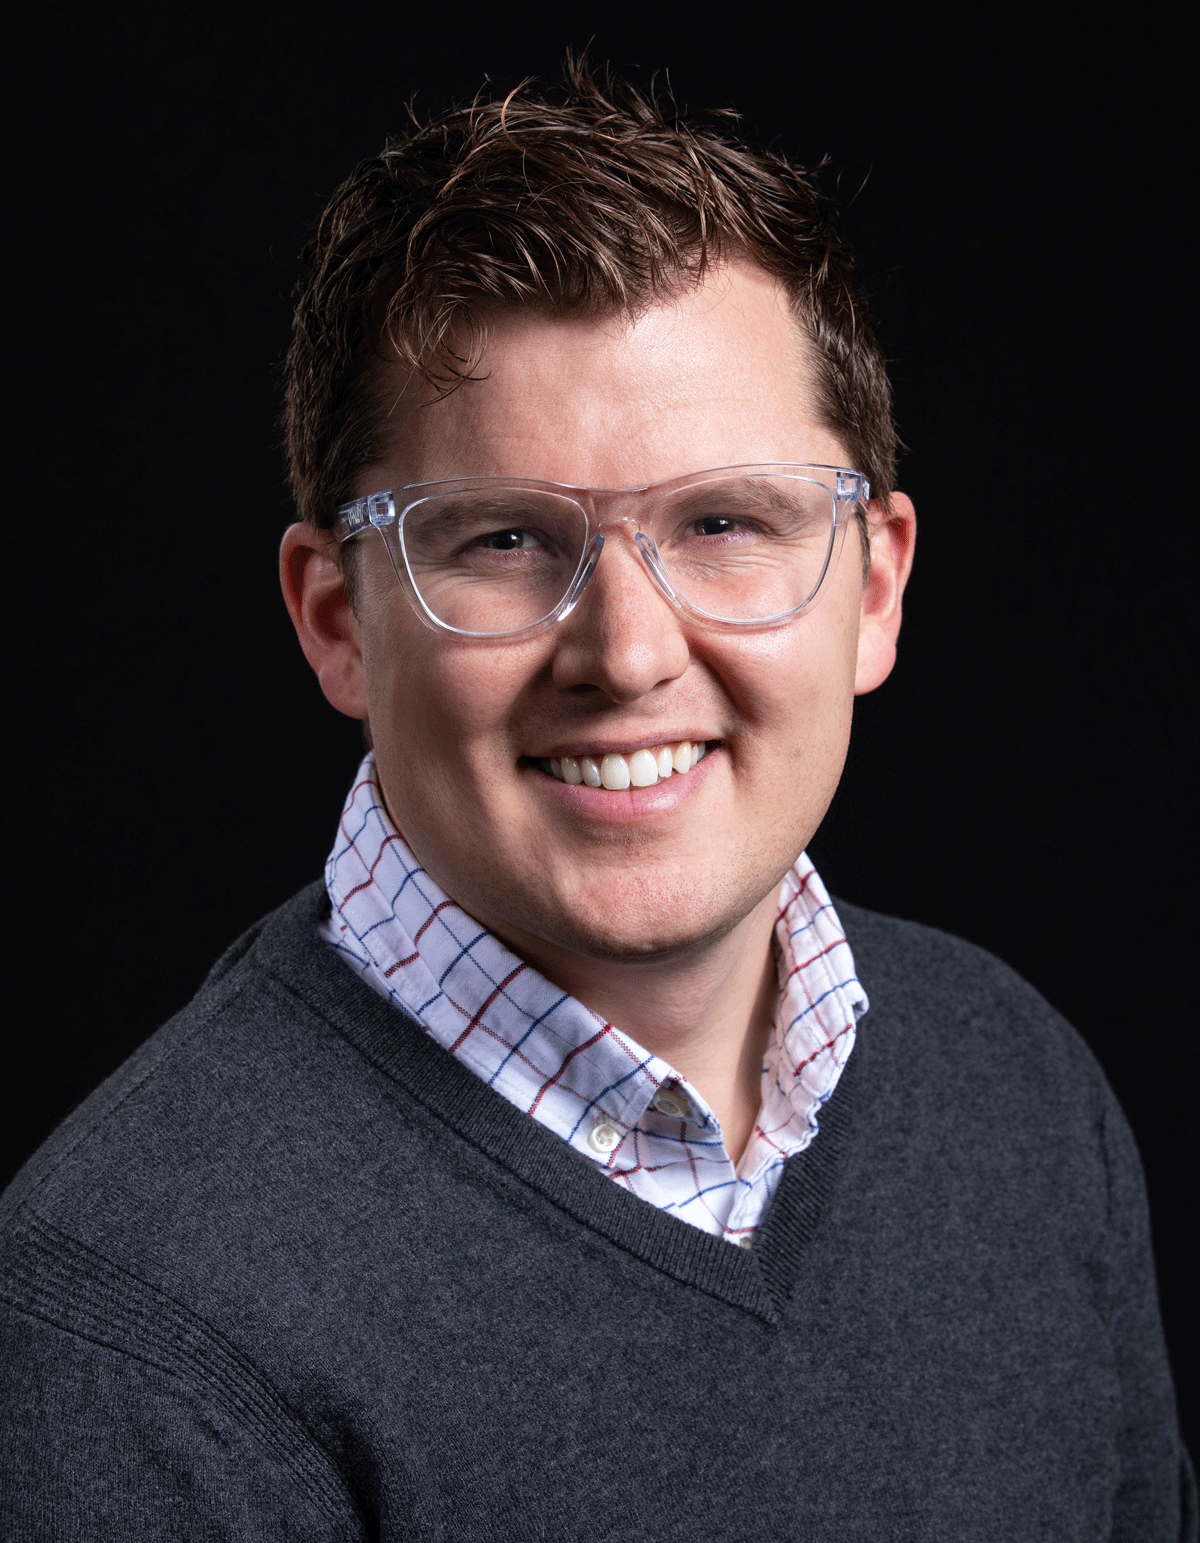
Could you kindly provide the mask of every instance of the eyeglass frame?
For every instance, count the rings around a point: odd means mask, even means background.
[[[529,638],[560,623],[574,610],[594,572],[604,547],[604,525],[636,523],[635,543],[657,589],[678,612],[705,626],[743,631],[772,629],[789,623],[814,602],[833,563],[836,541],[855,509],[865,510],[870,498],[870,481],[857,470],[823,464],[772,462],[711,468],[655,483],[621,489],[591,488],[527,478],[493,476],[434,480],[368,494],[336,507],[330,529],[341,546],[372,529],[379,531],[397,579],[421,620],[433,630],[466,640],[490,642]],[[806,599],[779,616],[744,620],[714,616],[695,605],[676,591],[653,538],[642,531],[640,519],[628,514],[594,520],[590,502],[657,493],[649,515],[669,494],[692,483],[729,473],[791,475],[800,472],[833,474],[833,484],[816,477],[834,499],[829,542],[821,572]],[[561,601],[545,617],[520,628],[497,632],[473,632],[444,622],[429,609],[412,574],[402,538],[403,520],[409,509],[436,493],[500,488],[547,492],[568,498],[579,507],[585,519],[585,535],[578,566]]]

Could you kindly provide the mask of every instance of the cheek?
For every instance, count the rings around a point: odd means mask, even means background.
[[[372,734],[381,759],[385,753],[393,766],[419,770],[425,778],[461,784],[495,769],[497,762],[514,759],[512,726],[531,675],[539,667],[511,645],[503,649],[458,644],[405,615],[391,616],[388,626],[363,635]]]
[[[763,841],[777,843],[790,861],[810,842],[834,795],[844,764],[850,739],[856,648],[856,618],[849,617],[843,605],[812,613],[779,635],[763,635],[751,670],[742,672],[747,734],[742,769],[752,779],[743,785],[754,801],[754,823]]]
[[[736,666],[725,674],[746,720],[784,740],[812,746],[828,732],[839,738],[847,731],[852,710],[857,650],[857,614],[831,594],[832,605],[815,610],[784,629],[743,639]]]

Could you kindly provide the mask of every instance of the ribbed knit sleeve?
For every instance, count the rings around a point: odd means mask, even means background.
[[[284,1543],[337,1543],[366,1537],[355,1507],[327,1455],[251,1365],[196,1315],[74,1246],[49,1227],[16,1228],[5,1241],[0,1309],[0,1420],[4,1449],[0,1487],[0,1536],[12,1543],[127,1543],[245,1539]]]

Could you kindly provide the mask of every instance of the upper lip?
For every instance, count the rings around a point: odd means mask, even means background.
[[[557,759],[567,756],[578,758],[587,757],[599,759],[608,754],[629,755],[643,749],[654,749],[666,745],[676,745],[685,740],[694,743],[711,743],[717,736],[687,732],[672,731],[668,733],[631,735],[628,739],[606,738],[602,740],[563,742],[556,746],[530,754],[529,758],[534,760]]]

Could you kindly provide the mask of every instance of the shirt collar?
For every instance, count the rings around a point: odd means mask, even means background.
[[[663,1085],[683,1083],[699,1137],[720,1140],[716,1119],[699,1093],[681,1080],[671,1066],[533,970],[445,894],[419,863],[390,820],[377,786],[373,754],[366,755],[348,797],[324,874],[333,909],[327,935],[371,983],[499,1093],[592,1157],[586,1138],[600,1116],[626,1129],[637,1124]],[[807,855],[801,856],[782,882],[774,936],[781,998],[764,1066],[761,1128],[767,1143],[798,1151],[816,1132],[816,1112],[832,1091],[853,1046],[856,1022],[869,1005],[855,974],[852,954],[829,896]]]

